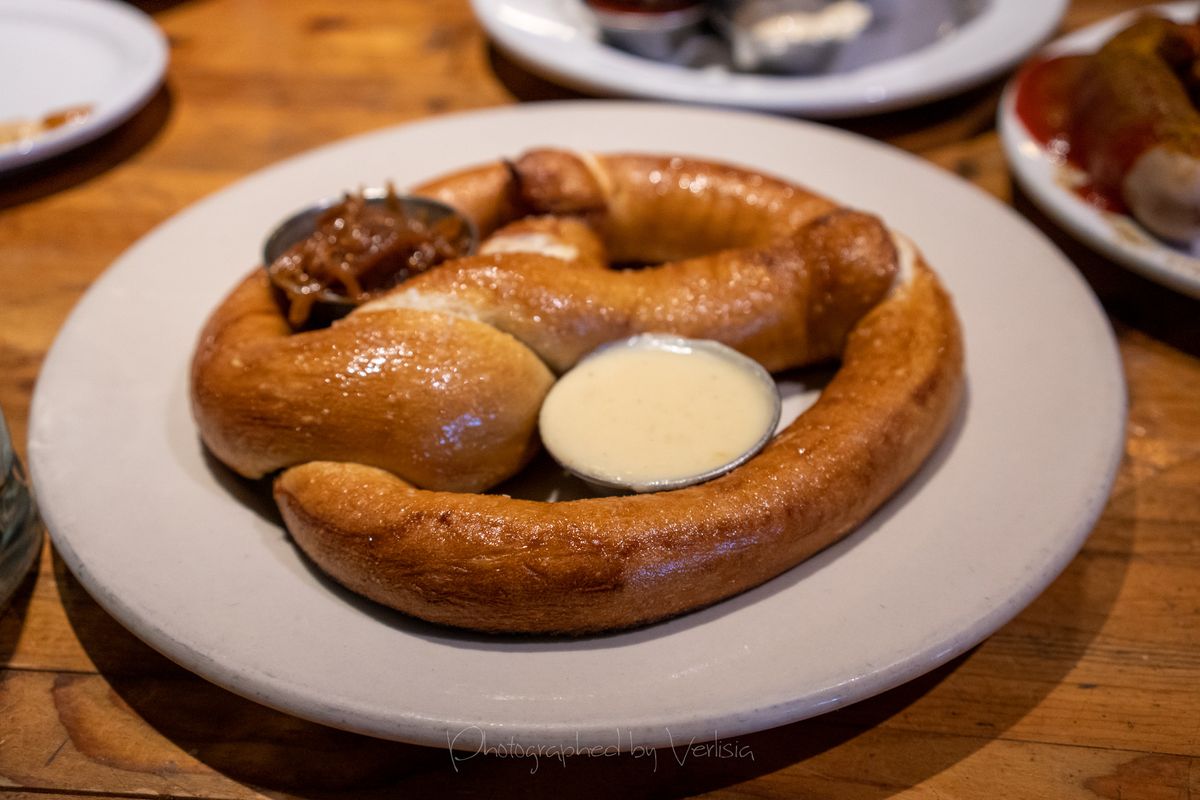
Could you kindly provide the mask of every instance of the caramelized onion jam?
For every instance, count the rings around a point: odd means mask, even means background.
[[[367,192],[347,193],[342,200],[317,214],[311,233],[295,242],[266,267],[272,283],[282,292],[289,322],[295,329],[306,325],[318,301],[351,308],[442,262],[468,254],[474,245],[474,233],[466,219],[447,208],[443,214],[432,201],[405,201],[389,183],[385,194],[370,197]]]

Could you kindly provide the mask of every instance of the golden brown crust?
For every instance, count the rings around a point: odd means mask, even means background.
[[[762,247],[793,233],[801,225],[838,208],[832,201],[782,180],[732,166],[684,158],[635,155],[596,156],[606,176],[609,188],[608,207],[596,222],[614,260],[659,262],[689,258],[731,248]]]
[[[951,304],[931,271],[918,259],[903,269],[894,236],[871,216],[845,211],[799,187],[733,167],[679,158],[632,155],[586,157],[560,151],[534,151],[513,162],[470,169],[420,188],[466,211],[487,235],[547,234],[578,252],[574,260],[533,252],[498,252],[444,264],[325,330],[291,336],[261,277],[251,276],[217,311],[203,335],[193,366],[193,404],[205,441],[221,459],[248,476],[293,464],[275,482],[276,500],[297,543],[335,579],[373,599],[428,620],[487,631],[580,633],[641,624],[717,601],[777,575],[853,529],[913,474],[950,423],[962,385],[962,344]],[[469,493],[498,480],[522,465],[537,441],[530,422],[552,378],[537,355],[560,370],[603,341],[650,329],[724,340],[776,370],[842,354],[843,367],[815,405],[746,465],[707,484],[667,493],[547,504]],[[438,431],[485,408],[472,440],[442,453]],[[676,262],[629,273],[597,269],[606,254],[610,259]],[[387,379],[347,372],[345,360],[373,365],[378,357]],[[442,392],[431,378],[449,371],[460,391]],[[380,426],[404,413],[404,424],[381,443]],[[397,381],[413,394],[397,405],[388,387]],[[547,221],[527,217],[552,211],[561,216]]]
[[[638,270],[567,270],[560,260],[532,254],[494,254],[464,258],[413,278],[355,313],[394,308],[440,308],[452,297],[454,311],[511,333],[560,373],[601,344],[638,333],[657,332],[722,341],[774,372],[838,356],[849,328],[884,296],[896,275],[897,257],[889,232],[874,216],[841,210],[814,220],[769,246],[731,250]]]
[[[501,161],[465,169],[413,188],[413,194],[438,200],[453,206],[470,218],[482,236],[486,236],[502,225],[525,214],[510,165]]]
[[[385,604],[434,622],[482,630],[575,634],[647,623],[723,599],[778,575],[852,530],[912,475],[937,442],[955,413],[962,385],[962,344],[957,322],[946,295],[931,272],[922,266],[907,285],[872,311],[850,336],[841,370],[814,406],[771,442],[767,449],[735,471],[708,483],[673,492],[541,504],[499,496],[418,491],[385,472],[353,464],[311,463],[287,471],[276,481],[275,496],[296,542],[326,571],[352,589]]]
[[[438,313],[409,310],[390,311],[368,320],[351,315],[325,329],[293,334],[272,295],[263,270],[256,270],[218,307],[202,333],[192,364],[192,406],[203,440],[214,455],[243,476],[258,477],[283,467],[316,459],[337,459],[383,467],[419,486],[464,491],[484,489],[516,472],[536,450],[536,415],[553,376],[526,347],[491,326]]]
[[[524,154],[510,164],[493,164],[466,170],[417,186],[414,193],[436,198],[468,213],[484,235],[521,216],[532,214],[578,215],[598,231],[614,262],[660,262],[683,259],[732,248],[764,246],[791,234],[800,226],[838,207],[830,200],[786,181],[736,166],[685,157],[632,154],[583,155],[554,149],[537,149]]]

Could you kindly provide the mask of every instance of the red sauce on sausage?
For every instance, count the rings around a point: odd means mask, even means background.
[[[1086,159],[1072,133],[1071,103],[1073,91],[1086,61],[1085,56],[1066,56],[1048,59],[1036,59],[1025,66],[1018,75],[1015,102],[1015,112],[1030,134],[1059,163],[1068,163],[1084,172]],[[1081,199],[1103,210],[1116,213],[1124,213],[1127,207],[1115,192],[1105,191],[1089,179],[1081,184],[1070,187]]]
[[[1048,59],[1037,59],[1026,65],[1019,73],[1015,106],[1017,115],[1032,136],[1048,150],[1061,159],[1070,159],[1070,94],[1085,59],[1077,56]]]

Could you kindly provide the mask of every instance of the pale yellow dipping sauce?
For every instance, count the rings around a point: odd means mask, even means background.
[[[778,395],[769,379],[735,353],[712,352],[702,347],[673,346],[667,349],[651,344],[610,347],[590,357],[560,378],[545,399],[540,415],[541,436],[550,454],[574,473],[641,491],[644,485],[704,475],[736,461],[761,442],[778,418]]]

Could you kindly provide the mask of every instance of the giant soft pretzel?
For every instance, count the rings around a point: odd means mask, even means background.
[[[837,209],[833,203],[782,181],[707,162],[643,156],[583,156],[536,150],[515,161],[466,171],[418,189],[464,209],[491,239],[479,255],[453,261],[410,280],[325,330],[290,335],[261,278],[250,277],[218,309],[203,335],[193,368],[193,403],[204,439],[217,455],[243,474],[256,475],[289,466],[275,481],[275,495],[289,530],[307,554],[338,581],[370,598],[430,621],[489,631],[580,633],[642,624],[717,601],[775,577],[853,529],[913,474],[936,444],[956,410],[962,382],[962,344],[949,298],[913,246],[867,215]],[[544,503],[476,492],[519,470],[536,446],[536,413],[554,371],[562,371],[600,343],[647,330],[722,340],[776,371],[840,355],[843,366],[815,404],[753,459],[717,480],[673,492]],[[670,262],[639,270],[605,270],[604,260]]]

